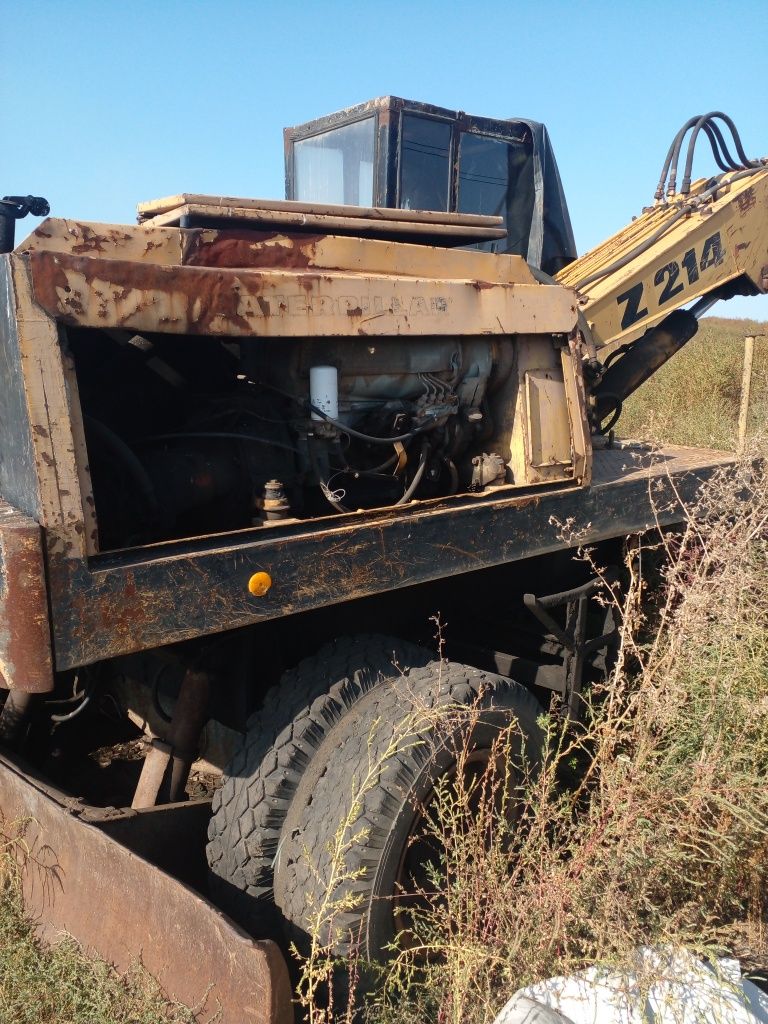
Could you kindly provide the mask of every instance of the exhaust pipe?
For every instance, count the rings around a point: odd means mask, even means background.
[[[40,217],[48,216],[50,209],[49,203],[43,197],[27,196],[5,196],[0,202],[0,253],[7,253],[13,250],[15,243],[15,222],[29,214]]]

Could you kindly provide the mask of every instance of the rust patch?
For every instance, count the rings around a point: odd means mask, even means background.
[[[303,274],[299,279],[300,286],[310,295],[314,292],[315,286],[319,284],[321,279],[319,275],[315,274]]]
[[[743,217],[746,216],[756,203],[755,187],[751,186],[742,193],[736,197],[736,202],[739,214]]]
[[[73,326],[89,319],[80,296],[94,292],[96,282],[109,284],[114,304],[128,306],[124,312],[117,310],[116,325],[136,319],[155,302],[159,293],[167,296],[169,303],[179,307],[179,316],[165,318],[167,323],[180,324],[184,330],[194,334],[221,333],[211,329],[212,322],[223,320],[227,322],[231,330],[251,334],[251,324],[238,310],[240,296],[228,275],[200,268],[192,272],[179,272],[179,268],[125,261],[102,261],[45,252],[34,252],[29,255],[35,301],[53,317]],[[257,295],[259,277],[251,273],[249,277],[250,293]],[[75,278],[83,280],[78,293],[74,293],[70,282]],[[162,319],[158,314],[155,324]]]
[[[312,265],[316,245],[322,235],[303,235],[299,237],[290,237],[277,232],[224,230],[214,232],[208,229],[195,229],[185,232],[183,240],[182,263],[189,266],[216,267],[224,269],[255,268],[306,269]]]
[[[71,251],[76,255],[83,255],[89,253],[101,253],[105,251],[105,246],[106,238],[98,234],[89,226],[81,223],[76,230],[83,237],[81,242],[72,246]]]
[[[0,679],[3,686],[30,692],[49,692],[53,687],[53,678],[47,598],[41,532],[37,523],[18,512],[6,503],[0,503]]]

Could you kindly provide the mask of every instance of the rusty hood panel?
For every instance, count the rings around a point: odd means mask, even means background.
[[[403,276],[394,273],[375,275],[347,272],[300,272],[283,269],[239,269],[159,265],[38,251],[28,254],[35,300],[51,317],[71,325],[199,335],[274,337],[304,337],[364,335],[460,335],[570,332],[577,319],[573,294],[564,288],[534,284],[494,283],[475,280]]]

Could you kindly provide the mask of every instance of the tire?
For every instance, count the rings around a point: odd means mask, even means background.
[[[361,635],[336,639],[283,675],[278,685],[267,691],[262,707],[249,718],[242,743],[225,770],[223,785],[214,795],[207,845],[210,890],[216,902],[251,933],[262,935],[278,928],[273,905],[273,864],[281,843],[284,822],[297,788],[330,728],[372,688],[405,676],[413,666],[426,666],[435,656],[427,650],[399,639],[380,635]]]
[[[529,691],[510,679],[457,664],[435,662],[414,672],[405,680],[369,691],[329,731],[299,785],[285,821],[275,875],[275,900],[299,949],[306,948],[310,931],[320,931],[320,938],[342,957],[354,949],[365,960],[383,960],[396,934],[394,900],[420,811],[429,800],[438,779],[455,769],[457,743],[469,742],[472,757],[490,753],[501,729],[517,720],[512,752],[513,764],[525,754],[526,765],[535,769],[543,743],[543,733],[537,721],[543,709]],[[330,920],[312,920],[312,908],[318,908],[325,897],[337,911]],[[416,724],[402,727],[410,708],[418,708]],[[346,840],[343,872],[338,869],[341,834]],[[447,725],[434,727],[440,712],[448,712]]]

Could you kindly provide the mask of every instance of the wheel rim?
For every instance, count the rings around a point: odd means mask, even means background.
[[[440,841],[435,824],[439,803],[437,788],[433,786],[424,800],[420,802],[401,853],[395,880],[393,907],[394,926],[401,946],[408,948],[414,944],[413,922],[418,915],[435,906],[442,893],[434,887],[434,878],[445,874],[445,847]],[[460,792],[467,801],[461,813],[474,820],[488,794],[483,778],[488,771],[492,753],[488,748],[470,751],[462,763],[463,786]],[[506,783],[502,787],[504,794],[496,794],[494,813],[506,798],[513,783],[511,770],[502,764],[498,777]],[[458,774],[458,765],[455,761],[448,770],[442,774],[441,785],[454,785]]]

